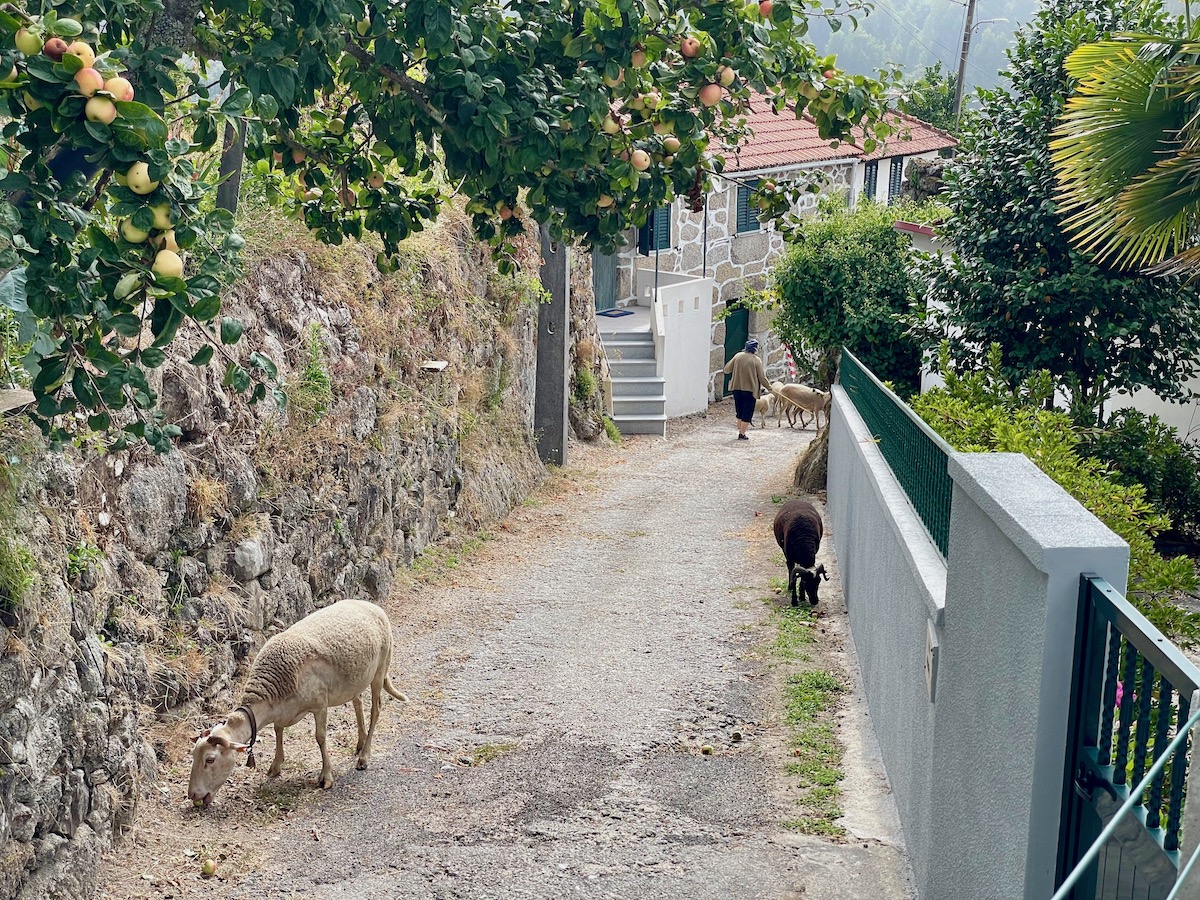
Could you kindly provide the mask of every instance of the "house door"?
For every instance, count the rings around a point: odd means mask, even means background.
[[[725,320],[725,362],[727,363],[739,352],[744,349],[745,344],[749,336],[749,310],[739,305],[740,301],[730,302],[731,311]],[[726,375],[723,380],[722,396],[728,396],[730,376]]]
[[[617,259],[615,254],[603,254],[593,249],[592,256],[593,269],[592,276],[596,311],[602,311],[615,308],[616,304],[617,284]]]

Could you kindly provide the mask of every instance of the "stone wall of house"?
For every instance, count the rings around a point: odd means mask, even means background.
[[[543,473],[531,444],[533,345],[537,295],[532,282],[499,277],[460,220],[430,235],[399,273],[382,279],[363,248],[310,248],[268,258],[225,301],[248,326],[239,353],[262,349],[278,360],[290,402],[287,412],[264,404],[252,407],[222,387],[222,366],[192,367],[185,362],[199,346],[183,337],[159,375],[164,407],[184,426],[184,439],[165,457],[140,448],[118,453],[46,451],[37,432],[19,417],[0,421],[0,858],[0,896],[24,899],[91,896],[99,856],[131,822],[180,733],[230,705],[245,663],[265,638],[319,607],[346,596],[386,599],[395,573],[458,522],[477,523],[505,514]],[[449,363],[441,374],[425,369],[426,359]]]
[[[770,270],[785,248],[784,237],[768,222],[759,231],[736,233],[737,182],[717,178],[705,211],[692,213],[683,199],[674,202],[671,248],[645,257],[637,253],[636,231],[630,231],[627,248],[619,252],[617,290],[623,304],[633,304],[635,268],[655,269],[656,261],[660,272],[714,278],[713,321],[710,349],[710,399],[722,397],[725,329],[721,315],[729,304],[767,286]],[[785,347],[770,330],[770,315],[751,311],[749,326],[750,336],[757,339],[771,380],[789,380]],[[810,177],[815,172],[822,176],[821,192],[849,192],[854,175],[854,162],[846,161],[818,167],[794,167],[770,172],[770,176],[781,183]],[[811,214],[816,209],[819,193],[804,194],[793,211],[799,215]]]

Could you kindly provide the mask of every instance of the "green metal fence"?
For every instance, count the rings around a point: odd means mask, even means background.
[[[952,483],[947,470],[947,458],[952,451],[948,444],[891,391],[880,382],[850,351],[843,349],[838,379],[878,443],[881,452],[943,557],[947,555],[952,488]]]

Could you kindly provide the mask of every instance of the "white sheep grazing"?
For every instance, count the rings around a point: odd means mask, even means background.
[[[820,416],[823,411],[828,419],[830,393],[801,384],[783,385],[780,392],[789,422],[789,427],[793,427],[798,417],[802,428],[806,427],[805,413],[812,413],[818,431],[820,427]]]
[[[321,751],[322,765],[319,786],[326,789],[334,784],[326,744],[327,709],[352,701],[358,723],[357,768],[366,769],[370,758],[373,736],[380,713],[381,689],[400,701],[408,699],[392,685],[388,672],[392,651],[392,626],[385,612],[373,603],[346,598],[313,613],[267,641],[253,661],[239,704],[222,723],[200,733],[194,746],[188,795],[193,804],[207,806],[245,753],[247,767],[254,767],[253,749],[260,727],[273,723],[277,748],[268,776],[279,776],[284,759],[283,731],[309,713],[314,716],[316,741]],[[361,694],[369,685],[372,699],[369,728],[365,728]]]

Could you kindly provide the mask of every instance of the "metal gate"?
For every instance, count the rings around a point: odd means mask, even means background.
[[[1189,740],[1184,738],[1141,794],[1131,802],[1131,814],[1117,817],[1131,790],[1142,782],[1191,716],[1200,672],[1114,588],[1101,578],[1084,575],[1081,584],[1056,886],[1061,886],[1090,852],[1096,856],[1065,896],[1078,900],[1165,900],[1175,884],[1179,866],[1179,842],[1188,765]],[[1111,829],[1111,836],[1093,850],[1103,832]]]

